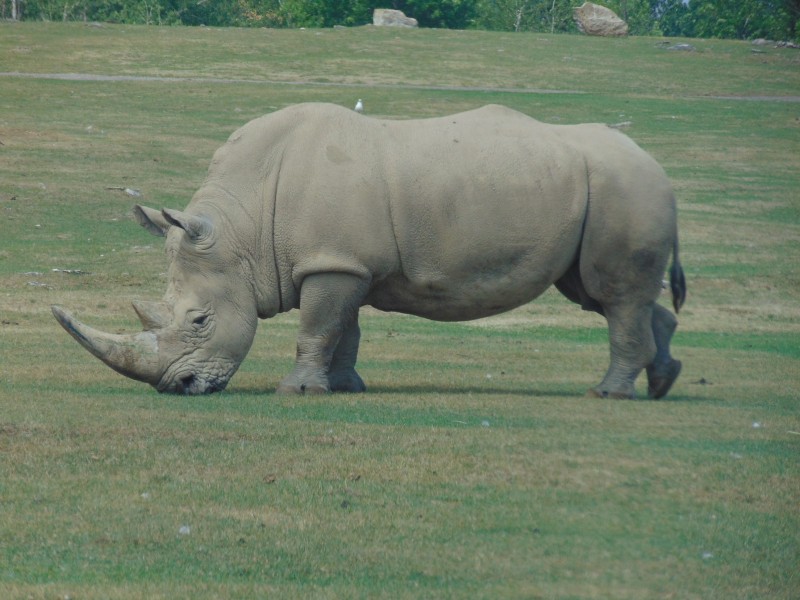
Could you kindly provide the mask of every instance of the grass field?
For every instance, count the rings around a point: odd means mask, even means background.
[[[613,40],[534,34],[374,29],[282,31],[0,22],[0,598],[561,598],[791,599],[800,584],[800,52],[736,42],[691,39],[695,52],[672,51],[656,37]],[[581,311],[553,292],[511,313],[470,323],[444,324],[364,310],[360,371],[370,389],[365,395],[285,398],[271,392],[293,363],[296,312],[262,323],[251,353],[224,393],[202,398],[167,397],[112,372],[77,346],[50,316],[50,304],[62,303],[102,330],[136,331],[131,299],[158,299],[165,287],[163,247],[130,219],[132,203],[183,208],[202,180],[212,153],[234,129],[253,117],[300,101],[328,101],[350,106],[361,96],[369,114],[394,118],[441,115],[495,101],[552,123],[622,122],[627,133],[665,165],[679,196],[682,255],[690,292],[672,348],[685,370],[666,401],[620,402],[581,397],[605,372],[608,350],[603,319]]]

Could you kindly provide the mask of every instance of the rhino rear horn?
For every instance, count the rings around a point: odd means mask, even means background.
[[[52,312],[62,327],[88,351],[116,371],[130,378],[148,383],[155,386],[160,380],[162,373],[158,359],[158,341],[155,333],[151,331],[144,331],[134,335],[120,335],[110,334],[96,330],[75,319],[71,313],[58,306],[52,306]]]
[[[171,319],[171,313],[169,305],[165,302],[133,301],[132,305],[143,326],[144,330],[162,329],[170,323]]]

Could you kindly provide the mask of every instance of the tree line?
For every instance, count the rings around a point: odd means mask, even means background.
[[[584,0],[188,0],[0,0],[0,17],[13,20],[88,21],[158,25],[190,25],[288,28],[309,27],[355,26],[371,23],[374,8],[395,8],[417,19],[421,27],[544,32],[576,32],[571,11]],[[662,35],[674,37],[708,37],[738,39],[763,39],[799,41],[800,0],[605,0],[600,3],[613,10],[627,22],[632,35]]]

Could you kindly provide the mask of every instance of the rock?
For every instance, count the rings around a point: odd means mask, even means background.
[[[752,45],[757,46],[765,46],[770,45],[776,48],[787,48],[800,49],[800,45],[790,41],[774,41],[762,38],[759,38],[752,41]]]
[[[378,9],[376,8],[373,13],[373,25],[378,26],[383,26],[404,27],[413,28],[418,27],[418,23],[416,19],[406,16],[402,11],[390,9]]]
[[[672,45],[668,46],[666,49],[670,51],[685,51],[692,52],[697,49],[692,45],[687,43],[679,43]]]
[[[586,35],[613,37],[627,36],[628,32],[628,26],[626,22],[620,18],[612,11],[605,7],[588,2],[584,2],[584,4],[573,10],[573,18],[579,30]]]

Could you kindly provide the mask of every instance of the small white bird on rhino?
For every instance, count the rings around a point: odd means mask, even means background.
[[[299,307],[301,313],[295,368],[278,386],[279,393],[363,392],[366,387],[355,369],[359,343],[358,308],[365,305],[446,321],[468,320],[500,313],[531,301],[552,285],[584,309],[601,313],[608,321],[611,359],[605,378],[589,392],[598,397],[632,398],[637,374],[646,369],[649,397],[663,398],[677,377],[682,364],[670,356],[670,341],[678,320],[658,302],[665,270],[672,255],[669,279],[676,313],[685,299],[686,285],[678,254],[676,202],[669,182],[660,166],[626,136],[601,124],[553,126],[497,105],[439,118],[407,121],[367,118],[343,107],[301,103],[244,124],[214,155],[206,180],[184,211],[135,206],[134,216],[149,232],[166,236],[169,286],[162,301],[133,303],[145,330],[135,335],[113,335],[90,328],[56,305],[52,311],[63,327],[88,350],[118,372],[167,392],[198,394],[223,390],[248,352],[259,320]]]

